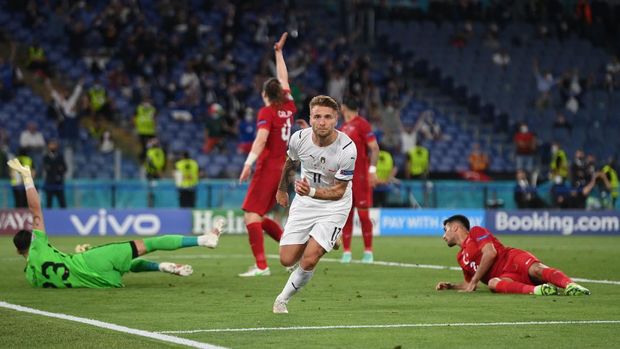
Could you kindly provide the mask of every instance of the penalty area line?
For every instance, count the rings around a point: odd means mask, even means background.
[[[136,329],[97,320],[85,318],[59,313],[50,312],[13,304],[2,301],[0,301],[0,307],[26,313],[71,321],[93,326],[110,330],[129,334],[158,340],[194,348],[211,349],[223,349],[224,347],[217,346],[210,344],[187,339],[160,333]]]
[[[166,331],[161,331],[158,333],[173,334],[188,334],[210,332],[248,332],[271,331],[315,330],[350,329],[365,329],[402,328],[420,328],[443,327],[480,327],[503,326],[527,326],[550,325],[572,325],[595,324],[620,324],[620,320],[577,320],[575,321],[541,321],[519,322],[497,322],[475,323],[428,323],[406,324],[367,325],[343,325],[321,326],[304,326],[282,327],[235,328],[209,329],[188,330]]]

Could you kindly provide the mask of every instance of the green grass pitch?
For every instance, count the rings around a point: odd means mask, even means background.
[[[170,252],[156,252],[146,257],[153,260],[192,264],[195,273],[189,277],[177,277],[160,273],[127,274],[124,279],[126,288],[97,290],[79,289],[58,290],[30,288],[23,275],[25,260],[15,254],[10,237],[0,237],[0,301],[46,311],[83,317],[152,332],[230,329],[311,327],[306,329],[169,333],[173,336],[230,348],[404,348],[569,347],[608,348],[620,346],[620,323],[576,324],[528,324],[534,322],[594,320],[620,320],[620,284],[581,282],[593,292],[589,297],[545,297],[491,294],[484,284],[473,294],[433,290],[437,281],[459,281],[462,273],[454,270],[381,265],[341,264],[336,261],[341,255],[338,251],[328,254],[318,266],[312,281],[288,303],[290,314],[272,315],[271,305],[289,275],[274,257],[269,259],[272,272],[270,277],[242,279],[236,276],[253,263],[246,236],[225,236],[220,238],[220,246],[215,250],[196,247]],[[0,308],[0,348],[55,348],[78,347],[101,348],[154,348],[175,347],[179,345],[94,327],[88,325]],[[620,237],[560,237],[500,236],[503,244],[531,251],[546,264],[561,269],[570,276],[586,279],[620,281]],[[439,237],[376,237],[375,242],[375,261],[446,266],[456,266],[457,247],[449,249]],[[71,251],[77,243],[101,244],[124,239],[93,237],[51,237],[50,242],[63,251]],[[361,258],[361,239],[354,238],[354,260]],[[266,238],[267,253],[277,254],[277,244]],[[313,327],[369,325],[369,328],[315,328]],[[468,322],[468,326],[429,326],[429,324],[454,324]],[[380,327],[400,324],[417,327]],[[505,324],[483,325],[498,322]]]

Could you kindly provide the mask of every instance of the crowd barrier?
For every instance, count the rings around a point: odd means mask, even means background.
[[[620,211],[552,211],[548,210],[528,211],[461,209],[406,209],[374,208],[369,211],[374,227],[373,235],[388,236],[441,236],[443,232],[443,220],[454,214],[463,214],[469,218],[472,226],[481,225],[498,234],[592,235],[620,235]],[[243,211],[236,209],[67,209],[44,209],[44,219],[46,231],[49,235],[98,236],[149,236],[161,234],[200,234],[211,229],[215,220],[221,216],[227,223],[227,232],[233,234],[245,234],[246,230],[243,218]],[[12,234],[21,229],[29,229],[32,218],[28,210],[0,209],[0,234]],[[354,235],[360,235],[360,225],[356,214],[354,222]],[[285,225],[286,216],[274,217]]]
[[[475,182],[452,180],[439,180],[427,181],[411,180],[393,184],[388,187],[387,202],[382,206],[389,207],[459,208],[472,209],[490,207],[509,209],[516,209],[513,197],[514,181]],[[65,189],[68,208],[92,208],[97,209],[101,207],[118,209],[133,208],[179,208],[177,188],[171,178],[151,182],[136,179],[118,180],[96,180],[78,179],[66,182]],[[222,179],[202,179],[196,189],[197,196],[196,207],[204,209],[217,208],[235,209],[241,206],[248,188],[248,183],[239,184],[238,180]],[[0,209],[14,207],[12,188],[8,180],[0,180]],[[549,202],[549,184],[547,183],[539,187],[539,195]],[[46,203],[46,194],[44,190],[40,190],[42,202]],[[41,189],[41,182],[37,181],[37,186]],[[58,203],[54,202],[54,207],[58,209]]]

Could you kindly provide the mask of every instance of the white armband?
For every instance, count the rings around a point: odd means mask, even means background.
[[[316,192],[316,188],[312,187],[311,187],[309,191],[308,196],[313,197],[315,196]]]
[[[252,152],[250,152],[244,164],[244,165],[251,166],[252,166],[257,159],[258,157],[258,155]]]
[[[377,170],[376,166],[371,166],[373,165],[369,166],[369,168],[368,172],[372,174],[376,173],[377,171]]]

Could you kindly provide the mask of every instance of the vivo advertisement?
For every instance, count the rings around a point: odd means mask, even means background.
[[[533,234],[556,235],[616,235],[620,234],[620,212],[616,211],[549,211],[545,210],[531,211],[519,211],[515,210],[511,211],[498,210],[496,211],[487,211],[486,216],[486,220],[487,228],[494,233],[503,234]]]
[[[379,230],[381,236],[398,235],[437,235],[441,236],[443,233],[443,221],[450,216],[457,214],[465,215],[470,221],[471,226],[479,225],[484,226],[485,210],[467,209],[460,210],[456,209],[424,209],[420,210],[406,209],[381,209],[380,214],[380,225]]]
[[[106,236],[122,236],[129,235],[150,236],[160,234],[186,234],[191,232],[191,211],[175,209],[162,209],[148,210],[144,209],[130,210],[84,209],[68,210],[51,209],[43,211],[46,234],[53,235]],[[21,229],[31,229],[31,216],[27,211],[17,210],[1,210],[0,215],[0,232],[4,234],[11,234]]]

